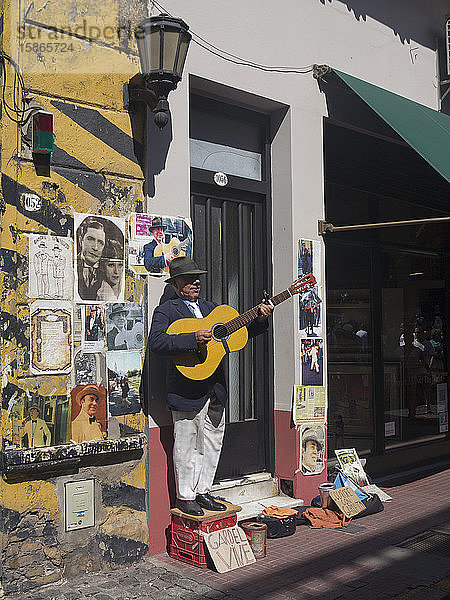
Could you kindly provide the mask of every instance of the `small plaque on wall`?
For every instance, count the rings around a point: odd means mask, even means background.
[[[95,526],[94,493],[94,479],[90,479],[65,483],[65,531],[71,531]]]

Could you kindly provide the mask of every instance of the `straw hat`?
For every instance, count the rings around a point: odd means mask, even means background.
[[[81,402],[84,397],[88,395],[94,395],[98,401],[103,400],[105,394],[100,390],[99,386],[91,384],[83,386],[76,394],[74,400],[81,407]]]

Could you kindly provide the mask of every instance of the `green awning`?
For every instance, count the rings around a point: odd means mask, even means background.
[[[333,68],[332,70],[367,104],[385,121],[441,175],[450,183],[450,116],[431,109],[425,106],[345,73]]]

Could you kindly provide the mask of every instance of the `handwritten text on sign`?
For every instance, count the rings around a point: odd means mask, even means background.
[[[330,491],[330,495],[339,508],[346,517],[350,518],[360,513],[365,509],[365,505],[361,502],[353,489],[344,486],[344,487],[333,490]]]
[[[234,526],[207,534],[203,534],[208,550],[219,573],[225,572],[248,565],[256,561],[244,531],[239,526]]]

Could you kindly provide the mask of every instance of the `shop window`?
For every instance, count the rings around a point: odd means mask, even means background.
[[[447,376],[446,363],[445,320],[445,284],[442,258],[438,255],[390,250],[384,250],[380,258],[383,269],[382,306],[383,327],[382,334],[383,345],[385,438],[387,448],[444,435],[445,424],[440,423],[441,414],[446,413],[441,395],[446,396]]]
[[[367,250],[353,246],[327,246],[327,321],[329,424],[328,446],[331,457],[335,448],[355,447],[360,455],[371,453],[374,443],[373,406],[371,304],[370,287],[370,254]]]

